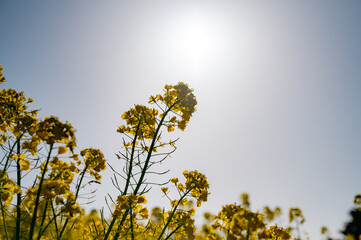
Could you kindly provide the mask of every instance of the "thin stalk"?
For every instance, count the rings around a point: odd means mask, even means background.
[[[52,202],[51,201],[51,205],[53,216],[54,220],[56,216],[56,215],[54,207]],[[59,231],[56,220],[55,219],[54,223],[57,236],[58,236]]]
[[[38,235],[37,240],[40,240],[42,231],[43,229],[44,221],[45,223],[46,214],[48,206],[48,201],[46,201],[44,208],[43,214],[39,230],[39,234]]]
[[[0,178],[1,178],[5,175],[5,171],[10,160],[10,156],[11,156],[13,151],[14,151],[15,146],[17,146],[18,140],[19,142],[21,137],[22,139],[23,134],[21,134],[19,138],[19,139],[16,140],[14,144],[11,148],[7,156],[7,158],[2,172]]]
[[[133,221],[133,217],[132,210],[130,214],[131,228],[131,239],[134,240],[134,230]]]
[[[133,140],[131,156],[130,160],[129,171],[128,171],[126,183],[125,188],[122,195],[126,195],[130,182],[132,170],[133,161],[135,149],[135,145],[139,130],[141,122],[141,120],[140,120],[137,126],[136,132]],[[105,236],[104,239],[105,240],[107,239],[115,223],[116,219],[114,216],[109,226]],[[124,220],[122,220],[121,223],[122,224]],[[116,239],[115,237],[114,239]]]
[[[166,224],[162,230],[162,231],[159,236],[158,239],[159,240],[160,240],[169,224],[171,221],[179,205],[184,198],[185,197],[192,191],[190,190],[188,190],[179,200],[177,204],[174,208]],[[171,235],[167,236],[170,237],[170,236]]]
[[[7,240],[9,239],[7,228],[7,226],[5,218],[5,211],[4,206],[1,200],[0,202],[2,215],[4,230],[5,228],[5,235]]]
[[[36,222],[38,206],[39,205],[40,197],[41,190],[45,176],[47,169],[48,164],[50,160],[52,149],[53,151],[53,142],[50,146],[49,152],[48,154],[44,168],[40,181],[37,194],[35,203],[33,216],[32,218],[30,231],[29,236],[29,240],[32,240],[34,232]]]
[[[146,160],[144,165],[143,170],[139,179],[139,181],[134,191],[134,195],[136,195],[138,192],[142,184],[149,162],[152,155],[152,152],[154,148],[155,142],[156,144],[158,134],[160,130],[165,118],[175,105],[179,103],[182,99],[180,99],[170,106],[163,115],[158,125],[151,144]]]
[[[57,218],[56,217],[60,215],[60,213],[56,214],[58,215],[54,215],[52,219],[50,219],[50,220],[45,226],[41,233],[39,233],[40,237],[44,234],[46,230],[50,225],[52,222],[53,221]]]
[[[179,224],[176,229],[171,232],[165,239],[166,240],[170,238],[182,225],[183,224]]]
[[[127,176],[127,180],[126,183],[125,188],[122,195],[126,195],[130,182],[132,170],[133,161],[135,149],[136,140],[138,136],[138,133],[140,126],[142,120],[140,119],[138,124],[137,127],[135,135],[133,140],[131,156],[130,160],[129,169]]]
[[[119,236],[119,232],[120,228],[125,220],[129,212],[129,209],[127,209],[123,215],[121,220],[118,226],[118,231],[114,237],[114,240],[117,240]],[[110,233],[111,230],[115,223],[116,219],[116,217],[113,217],[113,219],[111,223],[108,228],[107,232],[104,238],[104,240],[105,240],[109,237]]]
[[[21,190],[17,195],[16,214],[16,235],[15,239],[18,240],[20,240],[20,232],[21,214],[21,207],[20,209],[21,201]],[[17,184],[20,188],[21,186],[21,172],[20,159],[17,159],[16,165],[17,169]],[[21,138],[17,139],[17,152],[18,156],[21,152],[20,145],[20,139]]]
[[[88,166],[87,164],[81,174],[81,177],[79,183],[76,188],[75,201],[76,201],[78,196],[82,181],[83,181],[84,177],[88,167]],[[61,238],[69,221],[68,217],[65,222],[59,235],[58,236],[58,240]]]

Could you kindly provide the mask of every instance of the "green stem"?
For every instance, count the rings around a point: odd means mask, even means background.
[[[7,228],[5,216],[5,211],[4,206],[2,202],[3,201],[0,201],[2,214],[3,223],[5,231],[5,235],[7,240],[9,239]]]
[[[50,220],[45,226],[41,233],[39,233],[40,237],[44,234],[46,230],[50,225],[52,222],[53,221],[57,218],[56,217],[60,215],[61,213],[56,214],[58,215],[54,215],[52,219],[50,219]],[[39,236],[38,237],[39,239]]]
[[[166,240],[170,238],[183,224],[179,224],[176,229],[171,232],[165,239]]]
[[[159,236],[158,239],[159,240],[160,240],[169,224],[171,221],[179,205],[186,195],[187,196],[191,191],[192,190],[188,190],[178,201],[177,205],[174,208],[166,224],[162,230],[162,231]],[[171,235],[167,236],[170,237],[170,236]]]
[[[75,201],[76,201],[78,196],[82,181],[83,181],[84,177],[88,167],[88,166],[87,164],[81,174],[81,177],[79,183],[76,188]],[[69,221],[68,217],[65,222],[59,235],[58,236],[58,240],[61,238]]]
[[[131,210],[130,214],[131,228],[131,239],[134,240],[134,230],[133,227],[134,229],[133,222],[133,215]]]
[[[104,238],[104,240],[105,240],[109,237],[110,233],[111,230],[115,223],[116,219],[116,217],[113,217],[112,221],[108,228],[107,232]],[[121,220],[118,226],[118,230],[119,230],[126,218],[129,212],[129,209],[127,209],[123,215]],[[117,232],[114,238],[114,240],[116,240],[119,236],[118,232]]]
[[[135,191],[134,189],[134,194],[135,196],[138,192],[141,186],[150,160],[155,144],[157,140],[157,137],[165,118],[175,105],[179,103],[182,99],[180,99],[174,103],[164,112],[163,116],[160,121],[158,125],[151,144],[146,160],[140,177],[137,185]]]
[[[46,214],[48,206],[48,201],[46,201],[44,208],[43,214],[41,222],[39,229],[39,233],[37,239],[38,240],[40,240],[42,231],[43,229],[44,221],[45,223]]]
[[[54,207],[52,202],[51,201],[51,205],[53,216],[53,217],[55,220],[54,223],[57,236],[58,237],[59,230],[57,224],[57,222],[55,218],[56,218],[57,215],[56,215]]]
[[[17,195],[16,214],[16,235],[15,239],[18,240],[20,240],[20,232],[21,214],[21,194],[21,190]],[[21,172],[20,159],[17,159],[16,165],[17,167],[17,184],[20,188],[21,186]],[[18,156],[21,152],[20,145],[20,139],[21,138],[17,139],[17,152]]]
[[[5,175],[5,174],[7,167],[7,166],[10,161],[10,156],[11,156],[13,151],[14,151],[15,146],[17,146],[18,140],[19,142],[23,135],[22,133],[19,138],[19,139],[16,140],[14,144],[11,148],[7,156],[7,158],[2,172],[1,173],[0,179],[1,178]]]
[[[137,127],[135,135],[133,141],[132,145],[132,149],[130,161],[128,174],[127,175],[127,179],[126,183],[125,188],[122,195],[126,195],[130,182],[132,170],[133,161],[135,149],[136,140],[137,138],[140,126],[142,120],[140,119],[138,124]]]
[[[29,236],[29,240],[32,240],[34,232],[36,222],[38,206],[39,205],[41,189],[42,187],[46,172],[47,172],[47,167],[50,160],[52,149],[53,151],[53,142],[50,146],[50,148],[46,161],[43,171],[40,181],[36,198],[33,215],[31,223],[30,231]]]

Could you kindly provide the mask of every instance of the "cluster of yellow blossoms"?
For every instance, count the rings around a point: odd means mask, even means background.
[[[257,231],[262,229],[266,226],[263,222],[263,217],[261,214],[252,212],[244,207],[240,205],[234,204],[230,204],[223,207],[216,217],[216,221],[212,226],[214,230],[221,229],[228,233],[228,239],[245,239],[251,236],[255,238]]]
[[[52,146],[56,143],[62,143],[73,152],[74,147],[76,146],[75,131],[71,124],[67,123],[63,123],[59,121],[57,117],[52,116],[50,117],[45,117],[43,121],[38,122],[34,128],[34,131],[30,140],[26,141],[22,144],[22,148],[27,151],[34,156],[36,155],[38,149],[39,143],[44,142]]]
[[[89,171],[91,176],[95,177],[96,180],[99,181],[101,180],[101,176],[99,173],[104,170],[106,169],[106,160],[104,157],[103,153],[98,149],[93,148],[89,148],[87,149],[83,149],[80,153],[81,156],[84,157],[85,169],[85,171]]]
[[[296,221],[300,223],[301,224],[303,224],[305,220],[305,219],[302,213],[301,209],[297,208],[291,208],[289,212],[289,221],[291,222]]]
[[[3,170],[1,171],[0,172],[0,201],[4,203],[5,206],[9,206],[13,199],[13,196],[11,196],[20,192],[20,188],[13,180],[9,178],[8,174]]]
[[[169,109],[178,114],[172,117],[169,117],[169,121],[167,123],[167,128],[169,132],[173,132],[176,125],[181,131],[185,130],[186,126],[195,110],[195,106],[197,105],[197,101],[193,93],[193,90],[189,88],[187,84],[181,82],[176,85],[165,85],[164,89],[165,91],[163,95],[159,94],[155,96],[151,96],[149,99],[149,103],[159,105],[159,103],[165,105],[167,110],[163,110],[163,114],[159,117],[163,117],[164,113]],[[180,116],[180,118],[177,117]]]
[[[117,130],[119,133],[126,134],[131,138],[131,142],[125,141],[123,145],[127,148],[131,148],[133,144],[138,145],[139,144],[138,140],[141,141],[141,149],[146,152],[157,152],[157,147],[161,146],[170,145],[174,147],[174,141],[170,140],[168,144],[160,141],[160,127],[165,126],[168,132],[173,132],[177,126],[182,132],[186,127],[192,115],[195,111],[195,108],[197,101],[193,93],[193,90],[189,88],[187,84],[181,82],[176,85],[166,85],[164,88],[164,95],[159,94],[155,96],[151,96],[149,99],[149,104],[155,104],[159,109],[152,108],[142,105],[136,105],[132,108],[124,113],[121,117],[126,121],[126,125],[121,125]],[[152,140],[154,139],[158,142],[157,146],[153,144],[152,146],[143,141],[146,140]],[[169,119],[165,119],[167,115]]]
[[[207,181],[207,179],[205,175],[196,171],[194,171],[188,172],[186,169],[183,173],[186,179],[185,187],[185,191],[190,191],[192,197],[193,196],[197,201],[197,206],[200,207],[202,202],[208,201],[207,200],[207,198],[209,194],[208,189],[209,189],[209,185]]]
[[[141,204],[143,204],[147,203],[146,197],[132,194],[127,196],[123,195],[118,196],[113,214],[116,217],[123,216],[124,212],[128,210],[132,210],[133,214],[133,218],[136,219],[136,215],[139,214],[140,218],[143,219],[147,219],[149,216],[148,209]]]
[[[23,94],[23,92],[17,92],[12,89],[2,89],[0,92],[0,144],[4,143],[12,136],[19,138],[23,134],[28,132],[31,136],[35,131],[34,127],[37,121],[36,117],[38,110],[26,111],[29,104],[34,101],[30,98],[26,98]]]

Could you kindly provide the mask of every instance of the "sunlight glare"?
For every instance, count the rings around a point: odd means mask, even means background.
[[[213,60],[217,59],[223,45],[220,40],[221,33],[218,24],[211,17],[198,12],[194,12],[181,17],[173,26],[174,31],[171,35],[171,41],[172,49],[180,62],[184,65],[186,69],[194,74],[200,74],[207,69]]]

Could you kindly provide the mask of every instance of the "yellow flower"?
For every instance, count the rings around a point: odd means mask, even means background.
[[[3,68],[0,64],[0,84],[6,81],[6,79],[3,75],[2,72]]]
[[[173,200],[170,202],[172,207],[176,207],[178,204],[178,200]]]
[[[177,184],[179,180],[177,179],[179,178],[174,178],[170,179],[171,182],[175,184]]]
[[[162,187],[161,189],[164,194],[166,195],[168,191],[168,187]]]
[[[139,212],[140,215],[142,219],[147,219],[149,217],[149,213],[147,208],[142,208]]]
[[[29,160],[19,160],[19,163],[22,170],[26,171],[30,170],[30,164]]]
[[[62,146],[58,148],[58,152],[59,156],[61,154],[67,153],[68,149],[64,147],[62,147]]]
[[[291,222],[295,219],[297,218],[298,219],[300,224],[303,224],[305,220],[305,219],[302,213],[301,209],[297,208],[290,208],[289,213],[289,222]]]
[[[93,148],[89,148],[87,149],[83,149],[80,153],[80,155],[84,157],[84,161],[87,171],[89,171],[91,176],[95,177],[97,181],[101,181],[101,175],[100,177],[99,172],[106,169],[106,160],[104,157],[103,153],[98,149]]]

